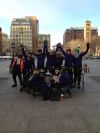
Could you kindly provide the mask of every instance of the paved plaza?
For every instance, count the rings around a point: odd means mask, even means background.
[[[33,97],[29,95],[24,92],[20,93],[19,88],[19,87],[15,88],[11,88],[12,82],[11,76],[8,71],[8,69],[9,61],[0,61],[0,133],[100,133],[100,60],[88,60],[84,61],[90,66],[90,73],[85,75],[85,92],[80,91],[82,90],[73,89],[72,92],[72,98],[70,99],[65,99],[62,101],[55,102],[49,101],[42,101],[42,98],[40,97],[33,98]]]

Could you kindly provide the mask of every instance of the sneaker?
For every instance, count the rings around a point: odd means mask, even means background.
[[[14,84],[13,86],[12,84],[12,87],[16,87],[17,85],[18,84]]]

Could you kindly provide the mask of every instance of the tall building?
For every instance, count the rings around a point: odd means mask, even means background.
[[[27,18],[31,21],[32,25],[32,44],[33,42],[32,46],[33,44],[33,50],[36,51],[38,42],[39,28],[39,21],[36,16],[28,16],[24,17]]]
[[[63,36],[63,41],[64,45],[66,42],[70,42],[72,40],[78,40],[76,39],[84,40],[84,31],[83,27],[71,27],[70,29],[66,29],[66,30]]]
[[[10,51],[10,41],[7,34],[6,33],[2,33],[2,53],[6,54],[6,53]]]
[[[12,42],[14,42],[16,47],[20,45],[21,43],[25,45],[27,47],[32,50],[32,25],[30,21],[26,18],[17,18],[13,19],[13,20],[11,24],[11,38]]]
[[[84,39],[86,42],[90,42],[91,38],[91,21],[86,21],[84,27]]]
[[[45,40],[49,41],[48,42],[48,48],[50,51],[50,45],[51,43],[50,38],[50,34],[39,34],[38,37],[38,42],[37,49],[43,49],[44,44],[43,46]]]
[[[68,29],[67,28],[63,36],[63,44],[67,44],[71,42],[70,41],[80,40],[83,41],[90,41],[92,37],[97,36],[98,36],[98,29],[95,27],[91,27],[91,22],[90,21],[86,21],[84,27],[72,27]]]
[[[37,39],[39,30],[39,26],[38,21],[36,17],[26,17],[24,18],[16,18],[12,20],[11,27],[11,39],[14,44],[15,42],[15,46],[19,46],[21,42],[22,43],[28,48],[26,49],[32,50],[30,51],[36,50],[37,42],[38,42]]]
[[[0,56],[2,53],[2,28],[0,28]]]

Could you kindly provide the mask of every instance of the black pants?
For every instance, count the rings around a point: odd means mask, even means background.
[[[75,86],[77,81],[79,86],[80,85],[81,79],[81,75],[82,69],[80,68],[74,68],[74,82]]]
[[[42,92],[43,96],[43,99],[46,100],[50,99],[52,95],[52,86],[47,86],[49,85],[45,84],[44,83]]]
[[[37,82],[38,83],[34,82],[36,81],[30,80],[28,82],[28,90],[30,93],[32,89],[32,94],[35,98],[37,92],[43,93],[42,92],[42,87],[43,89],[42,85],[43,87],[43,83],[39,83]]]
[[[63,93],[68,93],[69,95],[70,96],[71,96],[70,85],[69,83],[68,85],[69,81],[63,82],[61,80],[60,85],[60,87],[63,88],[65,87],[67,89],[62,90],[65,92]]]
[[[58,92],[59,90],[59,93],[63,93],[61,89],[61,87],[60,83],[54,83],[53,86]]]
[[[13,72],[12,73],[12,77],[15,85],[17,85],[17,82],[16,77],[18,76],[19,81],[21,86],[22,86],[22,76],[20,72],[17,73]]]
[[[70,87],[72,87],[73,83],[73,73],[72,68],[68,67],[67,70],[68,76],[69,74],[69,79]]]
[[[27,88],[28,84],[29,77],[30,77],[29,73],[25,72],[23,72],[23,88]]]

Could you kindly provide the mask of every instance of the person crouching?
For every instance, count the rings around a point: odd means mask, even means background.
[[[59,79],[59,85],[61,88],[61,89],[64,93],[68,93],[70,99],[71,96],[70,85],[70,79],[68,74],[66,70],[67,69],[62,69]]]
[[[31,89],[33,91],[32,94],[33,95],[35,96],[34,91],[34,86],[37,86],[38,85],[39,73],[37,69],[34,69],[33,72],[33,74],[30,78],[28,82],[28,88],[27,92],[30,93],[31,93]]]
[[[51,99],[52,91],[52,74],[49,72],[48,71],[45,75],[43,89],[43,100],[50,100]]]

